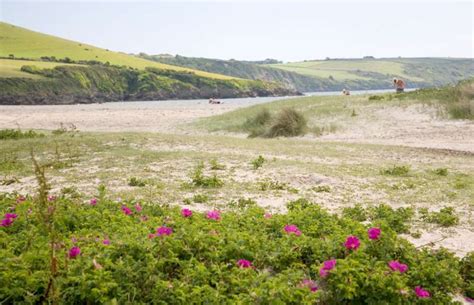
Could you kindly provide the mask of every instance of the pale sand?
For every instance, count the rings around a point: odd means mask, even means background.
[[[215,115],[251,105],[273,101],[288,97],[267,97],[260,98],[225,99],[223,104],[209,104],[207,100],[187,100],[140,102],[122,102],[98,104],[58,105],[10,106],[0,105],[0,128],[44,129],[51,130],[58,129],[61,123],[68,125],[73,123],[80,131],[110,131],[114,132],[125,131],[143,131],[167,133],[186,132],[180,126],[193,121],[198,118]]]
[[[192,134],[197,132],[184,125],[199,118],[215,115],[253,104],[275,100],[275,98],[255,99],[243,99],[227,100],[221,105],[209,105],[206,100],[149,102],[139,102],[75,105],[19,106],[0,106],[0,128],[45,129],[56,129],[62,124],[73,124],[81,131],[142,131],[168,133]],[[340,122],[341,126],[336,132],[319,137],[309,136],[303,138],[318,141],[327,141],[397,145],[438,149],[444,149],[473,156],[474,152],[474,123],[470,121],[438,119],[437,109],[418,105],[414,105],[404,108],[394,107],[378,108],[362,113],[354,120]],[[474,249],[474,244],[466,242],[474,239],[474,234],[471,228],[456,227],[451,230],[435,228],[425,231],[420,239],[408,238],[417,246],[426,245],[433,241],[435,247],[444,246],[462,256]],[[290,198],[284,196],[280,198],[257,198],[257,202],[264,205],[269,202],[282,208]],[[331,206],[338,208],[339,206],[333,202]],[[179,149],[173,146],[173,150]]]

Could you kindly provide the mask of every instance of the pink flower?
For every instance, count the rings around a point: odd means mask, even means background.
[[[181,211],[182,216],[186,218],[187,218],[191,217],[193,213],[190,209],[185,208],[184,207]]]
[[[124,214],[127,215],[131,215],[133,214],[132,210],[124,205],[125,206],[121,206],[123,207],[121,208]]]
[[[8,227],[12,225],[14,221],[15,217],[16,219],[18,215],[13,213],[7,213],[4,215],[4,219],[0,222],[0,227]]]
[[[463,298],[465,299],[467,303],[474,303],[474,299],[467,297]]]
[[[149,235],[148,233],[148,238],[150,239],[154,239],[152,238],[156,237],[156,235],[151,233]]]
[[[373,228],[368,229],[368,235],[369,239],[374,240],[376,240],[380,238],[381,230],[382,229],[378,228],[373,227]]]
[[[110,240],[108,239],[104,239],[102,242],[103,245],[110,245]]]
[[[147,215],[143,215],[139,218],[142,219],[140,220],[144,222],[148,220],[148,216]]]
[[[13,219],[11,218],[5,218],[3,219],[2,219],[0,223],[0,227],[8,227],[12,225],[13,223]]]
[[[292,234],[297,235],[295,236],[300,236],[301,234],[301,232],[296,225],[286,225],[284,228],[284,229],[286,233],[291,235]]]
[[[22,195],[20,195],[16,200],[17,203],[20,203],[26,201],[26,197]]]
[[[270,213],[265,213],[264,216],[264,218],[268,219],[272,218],[272,214]]]
[[[207,217],[208,219],[212,219],[217,221],[221,219],[220,212],[216,210],[214,210],[207,212],[206,218]]]
[[[137,212],[141,212],[142,210],[142,208],[138,202],[135,206],[135,209]]]
[[[420,286],[416,286],[414,289],[415,292],[418,298],[428,298],[430,297],[430,293],[426,290],[425,290],[421,287]]]
[[[48,196],[48,201],[50,201],[51,202],[56,200],[57,198],[57,197],[53,195],[49,195],[51,196]]]
[[[252,268],[252,263],[248,260],[243,259],[239,259],[237,262],[237,265],[241,268]]]
[[[93,199],[90,199],[89,203],[91,204],[89,205],[95,206],[97,203],[97,199],[96,198],[92,198]]]
[[[348,250],[355,250],[359,248],[360,244],[360,240],[355,236],[351,236],[353,235],[349,236],[348,236],[344,245]]]
[[[318,289],[318,287],[315,282],[309,279],[304,279],[300,284],[301,287],[306,287],[312,292],[316,292]]]
[[[336,259],[331,259],[333,260],[328,260],[323,262],[323,266],[320,269],[320,275],[322,278],[326,277],[329,273],[336,265]]]
[[[157,231],[156,236],[167,236],[172,234],[173,232],[172,228],[171,228],[164,226],[160,226],[162,227],[157,228],[156,233]]]
[[[71,239],[72,243],[75,243],[73,244],[77,243],[78,239],[77,241],[77,238],[73,237]]]
[[[80,256],[81,251],[79,247],[76,246],[72,247],[69,251],[69,258],[74,259],[72,258],[76,258],[79,254]]]
[[[398,272],[403,273],[407,271],[408,270],[408,266],[397,261],[393,260],[389,262],[388,265],[392,271],[400,271]]]

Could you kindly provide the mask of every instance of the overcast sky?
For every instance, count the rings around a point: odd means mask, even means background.
[[[359,57],[370,55],[377,57],[473,57],[473,1],[456,2],[406,1],[387,2],[337,1],[316,3],[305,1],[280,2],[262,1],[183,2],[87,1],[76,2],[20,1],[0,0],[0,19],[19,26],[113,50],[132,53],[145,52],[149,54],[169,53],[190,56],[228,59],[232,58],[252,60],[270,58],[291,61],[332,57]]]

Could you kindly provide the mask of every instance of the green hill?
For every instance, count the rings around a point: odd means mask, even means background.
[[[298,94],[295,90],[289,89],[280,84],[254,80],[238,79],[234,77],[165,64],[125,54],[98,48],[89,45],[35,32],[5,23],[0,23],[0,104],[63,104],[114,101],[178,99],[248,97]]]
[[[321,60],[287,63],[279,63],[275,60],[269,60],[257,62],[186,57],[177,55],[175,56],[149,55],[141,53],[138,57],[163,63],[248,79],[260,79],[268,81],[279,82],[300,91],[337,91],[347,88],[352,90],[373,89],[384,89],[392,87],[392,79],[395,77],[404,79],[409,87],[430,87],[454,84],[463,79],[474,76],[474,61],[470,59],[428,58],[396,58],[376,59],[372,58],[356,59],[339,59]]]
[[[139,57],[157,62],[215,73],[217,73],[240,78],[258,80],[262,80],[281,83],[289,87],[294,88],[300,91],[310,91],[315,90],[316,83],[314,78],[296,73],[264,66],[251,62],[232,60],[226,60],[188,57],[176,55],[177,56],[163,55],[149,55],[141,53]]]
[[[6,23],[0,21],[0,57],[9,58],[20,58],[40,60],[43,57],[62,59],[68,58],[73,61],[83,60],[88,61],[98,61],[104,63],[108,62],[113,65],[122,65],[134,68],[141,69],[149,67],[179,71],[189,71],[201,76],[219,79],[229,79],[232,77],[184,68],[150,61],[123,53],[99,48],[86,44],[64,39],[30,30]],[[1,73],[0,76],[14,77],[20,75],[25,77],[29,76],[20,72],[21,64],[16,68],[11,68],[14,63],[10,63],[9,70],[14,74],[9,74]],[[4,63],[1,63],[0,70],[4,70]]]
[[[327,80],[344,84],[351,89],[358,89],[365,84],[372,84],[377,87],[383,88],[387,88],[391,86],[391,81],[393,77],[405,79],[409,87],[426,87],[453,84],[461,80],[474,76],[474,59],[442,58],[384,58],[380,59],[370,58],[363,59],[338,59],[320,60],[266,65],[266,67],[270,67],[309,76],[317,80]]]

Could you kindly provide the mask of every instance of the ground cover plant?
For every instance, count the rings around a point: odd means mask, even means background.
[[[19,129],[4,129],[0,130],[0,140],[14,139],[33,138],[42,137],[45,135],[44,134],[33,131],[34,130],[23,131]]]
[[[471,283],[463,281],[460,260],[445,250],[419,250],[401,238],[384,222],[361,223],[348,218],[332,215],[317,205],[301,199],[288,205],[288,214],[271,214],[243,199],[237,208],[224,211],[212,210],[200,212],[174,207],[166,207],[156,203],[130,201],[120,202],[109,199],[103,188],[88,200],[49,196],[47,192],[47,182],[41,178],[42,187],[36,197],[7,194],[0,196],[0,207],[4,214],[0,231],[0,247],[2,262],[0,269],[0,298],[9,302],[118,303],[188,304],[193,303],[223,304],[227,303],[260,304],[382,304],[388,300],[397,304],[453,304],[452,295]]]
[[[431,223],[435,223],[440,225],[444,227],[449,227],[455,225],[459,223],[459,216],[455,214],[455,209],[452,207],[445,207],[440,210],[441,211],[435,212],[429,212],[428,209],[424,208],[425,209],[420,209],[421,218],[427,222]]]

